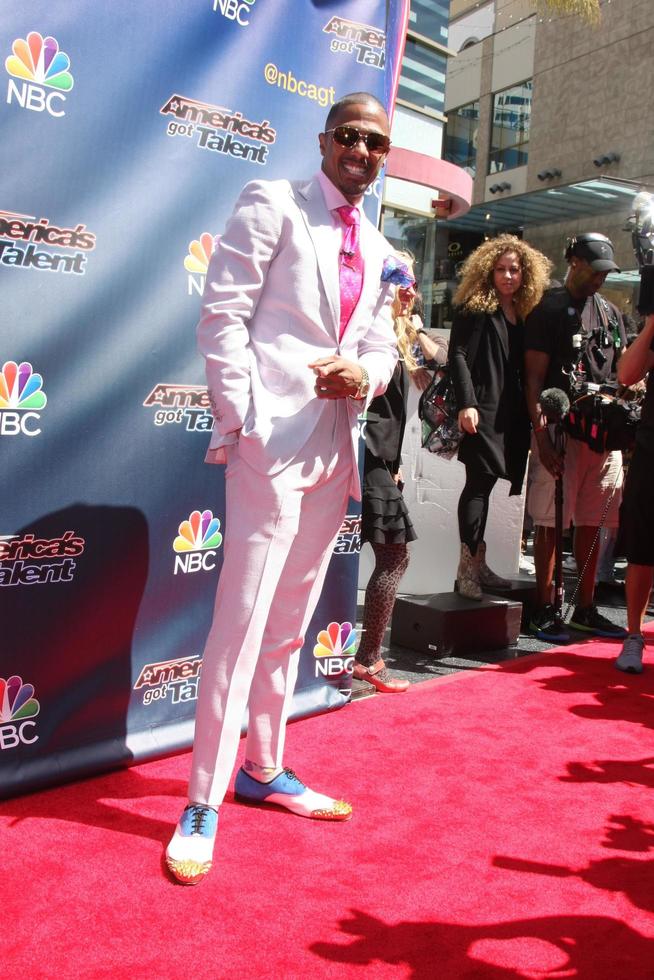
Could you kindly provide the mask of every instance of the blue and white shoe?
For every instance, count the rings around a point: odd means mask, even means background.
[[[171,873],[179,882],[189,885],[199,883],[211,868],[214,844],[217,829],[218,813],[214,808],[199,804],[189,804],[184,810],[172,838],[167,847],[165,857],[167,867]]]
[[[281,807],[297,815],[314,819],[336,821],[343,821],[352,817],[352,806],[345,801],[337,800],[311,790],[303,784],[291,769],[286,768],[270,782],[265,783],[253,778],[242,767],[237,774],[235,784],[235,797],[237,801],[253,805],[269,805]]]

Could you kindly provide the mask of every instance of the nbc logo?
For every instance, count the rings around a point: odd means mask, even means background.
[[[42,390],[43,380],[41,375],[33,372],[30,362],[17,363],[13,361],[6,361],[0,372],[0,435],[17,435],[22,434],[32,437],[40,434],[41,429],[33,425],[40,420],[40,412],[47,403],[46,393]]]
[[[40,704],[34,697],[34,686],[30,684],[24,684],[20,676],[14,675],[7,679],[0,678],[0,751],[17,747],[21,744],[29,745],[37,741],[39,737],[32,731],[36,726],[33,720],[40,712]]]
[[[327,628],[320,631],[317,636],[318,641],[313,650],[316,663],[316,677],[336,677],[340,675],[352,673],[355,648],[356,644],[356,631],[350,622],[341,623],[331,622]]]
[[[235,22],[244,27],[249,25],[249,14],[254,5],[257,0],[213,0],[213,11],[218,12],[227,19]]]
[[[5,65],[9,78],[7,97],[7,105],[15,100],[21,108],[39,112],[47,111],[52,117],[60,117],[64,115],[63,103],[67,100],[63,92],[69,92],[73,87],[74,82],[70,70],[70,60],[67,54],[59,50],[59,44],[54,37],[44,37],[34,30],[28,34],[26,39],[20,38],[14,40],[12,47],[13,54],[6,58]]]
[[[211,510],[200,512],[196,510],[191,513],[188,518],[179,525],[178,534],[173,543],[173,549],[176,553],[174,569],[174,574],[183,573],[192,573],[202,570],[209,571],[215,568],[216,551],[222,544],[223,536],[219,529],[221,525],[219,519],[214,517]]]
[[[204,231],[199,239],[189,243],[188,253],[184,260],[184,267],[189,274],[187,283],[188,295],[197,294],[201,296],[204,290],[205,280],[210,259],[219,239]]]

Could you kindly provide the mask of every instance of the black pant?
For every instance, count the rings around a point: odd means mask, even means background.
[[[483,540],[489,508],[489,499],[491,492],[497,481],[497,477],[466,465],[466,482],[458,502],[458,513],[459,533],[461,542],[467,545],[472,555],[476,554],[479,543]]]

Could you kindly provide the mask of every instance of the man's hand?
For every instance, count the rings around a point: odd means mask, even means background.
[[[477,408],[471,407],[460,410],[458,414],[458,424],[460,429],[464,432],[470,434],[476,434],[479,421],[479,414]]]
[[[542,464],[552,476],[556,477],[562,475],[564,470],[564,459],[562,455],[557,452],[546,428],[537,432],[535,436],[539,459]]]
[[[338,356],[332,356],[319,359],[307,365],[317,376],[315,387],[315,391],[318,398],[336,399],[355,396],[363,378],[363,371],[357,363]]]

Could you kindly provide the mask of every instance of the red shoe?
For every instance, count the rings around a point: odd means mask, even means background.
[[[353,678],[368,682],[376,688],[376,690],[382,693],[400,693],[406,691],[410,685],[411,682],[392,677],[386,668],[384,660],[380,658],[377,662],[368,667],[355,662],[353,666]]]

